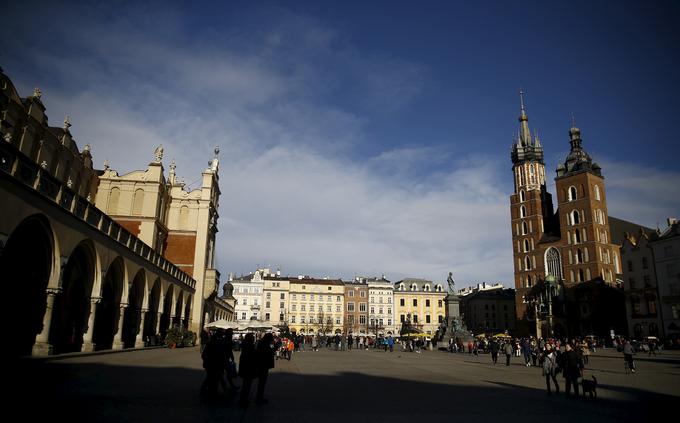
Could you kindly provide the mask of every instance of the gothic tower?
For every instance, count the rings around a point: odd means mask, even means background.
[[[564,163],[557,167],[556,190],[558,198],[558,211],[561,230],[562,248],[563,279],[567,285],[591,280],[599,277],[609,284],[616,284],[615,275],[620,272],[618,262],[619,248],[611,243],[611,238],[605,192],[604,179],[599,165],[595,163],[583,148],[580,132],[573,121],[569,132],[571,149]]]
[[[554,233],[552,197],[546,190],[544,157],[543,148],[537,136],[532,137],[529,129],[528,120],[524,105],[523,92],[520,92],[520,104],[521,108],[519,118],[520,126],[518,135],[511,149],[511,157],[513,165],[514,183],[514,193],[510,196],[515,281],[516,293],[516,308],[518,318],[522,318],[525,312],[524,295],[536,282],[539,278],[543,278],[545,274],[542,254],[538,250],[538,243],[547,238],[551,238],[560,235]]]

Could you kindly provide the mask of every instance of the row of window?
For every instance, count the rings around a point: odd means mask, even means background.
[[[436,284],[435,287],[435,292],[443,292],[443,289],[441,284]],[[413,283],[409,288],[410,291],[418,291],[418,287],[417,284]],[[431,288],[429,284],[425,284],[423,288],[423,292],[431,292]],[[406,290],[404,285],[403,283],[399,285],[398,290],[400,291],[404,291]]]
[[[311,301],[315,301],[315,300],[318,296],[318,301],[323,302],[324,300],[324,295],[322,294],[318,294],[316,298],[314,294],[309,294],[309,300]],[[329,303],[333,301],[333,296],[331,295],[326,295],[326,299]],[[342,301],[342,296],[338,295],[335,296],[335,301],[338,302]],[[307,294],[300,294],[301,300],[307,300]],[[297,300],[297,294],[293,293],[292,295],[291,293],[291,300]]]
[[[411,322],[414,323],[418,323],[419,319],[417,314],[411,314]],[[402,324],[406,322],[407,319],[407,315],[401,314],[400,317],[400,321]],[[431,319],[431,315],[427,314],[425,316],[425,322],[423,323],[432,323]],[[438,323],[442,323],[444,320],[444,316],[442,315],[438,315]]]
[[[271,299],[271,292],[267,292],[266,295],[266,299]],[[280,293],[280,299],[283,300],[285,299],[285,293]]]
[[[361,298],[365,298],[366,296],[366,291],[362,290],[359,292]],[[348,296],[350,297],[354,297],[355,295],[353,294],[355,294],[354,290],[349,290],[348,292]]]
[[[585,194],[583,185],[580,185],[581,191],[580,195],[579,195],[575,186],[571,186],[567,189],[566,194],[566,201],[574,201],[581,198],[585,198]],[[601,201],[601,194],[600,189],[598,185],[593,185],[593,191],[595,200]]]
[[[425,299],[425,304],[426,308],[431,306],[431,300],[429,299]],[[412,305],[414,306],[418,306],[418,299],[412,299]],[[400,306],[405,306],[405,299],[401,297],[400,302]],[[438,307],[443,307],[443,300],[438,300]]]
[[[310,303],[309,307],[309,311],[314,312],[315,310],[315,305]],[[306,305],[301,303],[300,307],[300,311],[307,311],[306,309]],[[297,311],[297,304],[292,304],[291,307],[291,311]],[[326,311],[328,312],[332,312],[332,305],[327,305],[326,307]],[[340,312],[341,310],[341,306],[337,304],[336,308],[336,312]],[[319,305],[318,311],[322,311],[323,309],[323,305]]]
[[[384,297],[379,297],[379,299],[378,303],[383,303],[384,301]],[[392,300],[392,298],[390,297],[387,298],[387,303],[390,304],[391,304]],[[371,303],[375,303],[375,297],[371,297]]]
[[[314,317],[310,315],[307,320],[305,316],[299,316],[299,323],[303,324],[306,323],[314,324],[315,323],[323,323],[321,315],[316,321]],[[297,316],[290,316],[290,323],[295,324],[298,322]],[[331,324],[333,323],[333,318],[329,316],[326,320],[326,323]],[[341,322],[341,318],[335,318],[335,324],[340,326]]]

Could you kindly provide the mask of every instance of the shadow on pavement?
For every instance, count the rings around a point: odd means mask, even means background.
[[[499,420],[528,422],[546,418],[553,422],[594,421],[601,422],[652,421],[669,411],[677,397],[662,395],[634,389],[621,389],[628,400],[598,399],[570,399],[563,396],[547,397],[545,391],[512,384],[480,380],[478,385],[445,384],[400,379],[396,377],[378,377],[349,371],[331,375],[307,375],[276,371],[270,375],[267,391],[270,403],[263,407],[250,406],[246,411],[236,408],[236,398],[227,396],[215,404],[207,404],[197,395],[204,375],[201,370],[178,367],[139,367],[102,364],[76,364],[63,361],[36,361],[26,360],[10,367],[10,408],[31,421],[42,419],[99,422],[189,422],[344,422],[403,422],[444,421],[486,422]],[[603,386],[599,389],[617,389],[610,386]]]

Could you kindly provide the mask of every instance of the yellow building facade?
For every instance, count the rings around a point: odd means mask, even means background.
[[[344,296],[345,286],[341,280],[314,279],[306,278],[290,279],[290,297],[287,323],[291,332],[307,334],[314,334],[319,333],[328,335],[343,332],[343,326],[344,322],[343,315],[345,300]]]
[[[394,294],[396,326],[396,333],[399,334],[403,324],[406,320],[410,321],[412,325],[422,330],[422,332],[431,335],[435,334],[439,326],[446,318],[444,300],[447,294],[444,289],[441,283],[437,283],[427,280],[410,278],[399,281],[394,284]]]

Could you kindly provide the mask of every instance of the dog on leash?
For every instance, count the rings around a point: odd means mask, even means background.
[[[598,383],[596,378],[593,374],[592,376],[592,380],[584,378],[581,383],[583,395],[585,397],[587,393],[591,398],[597,398],[597,394],[596,390]]]

